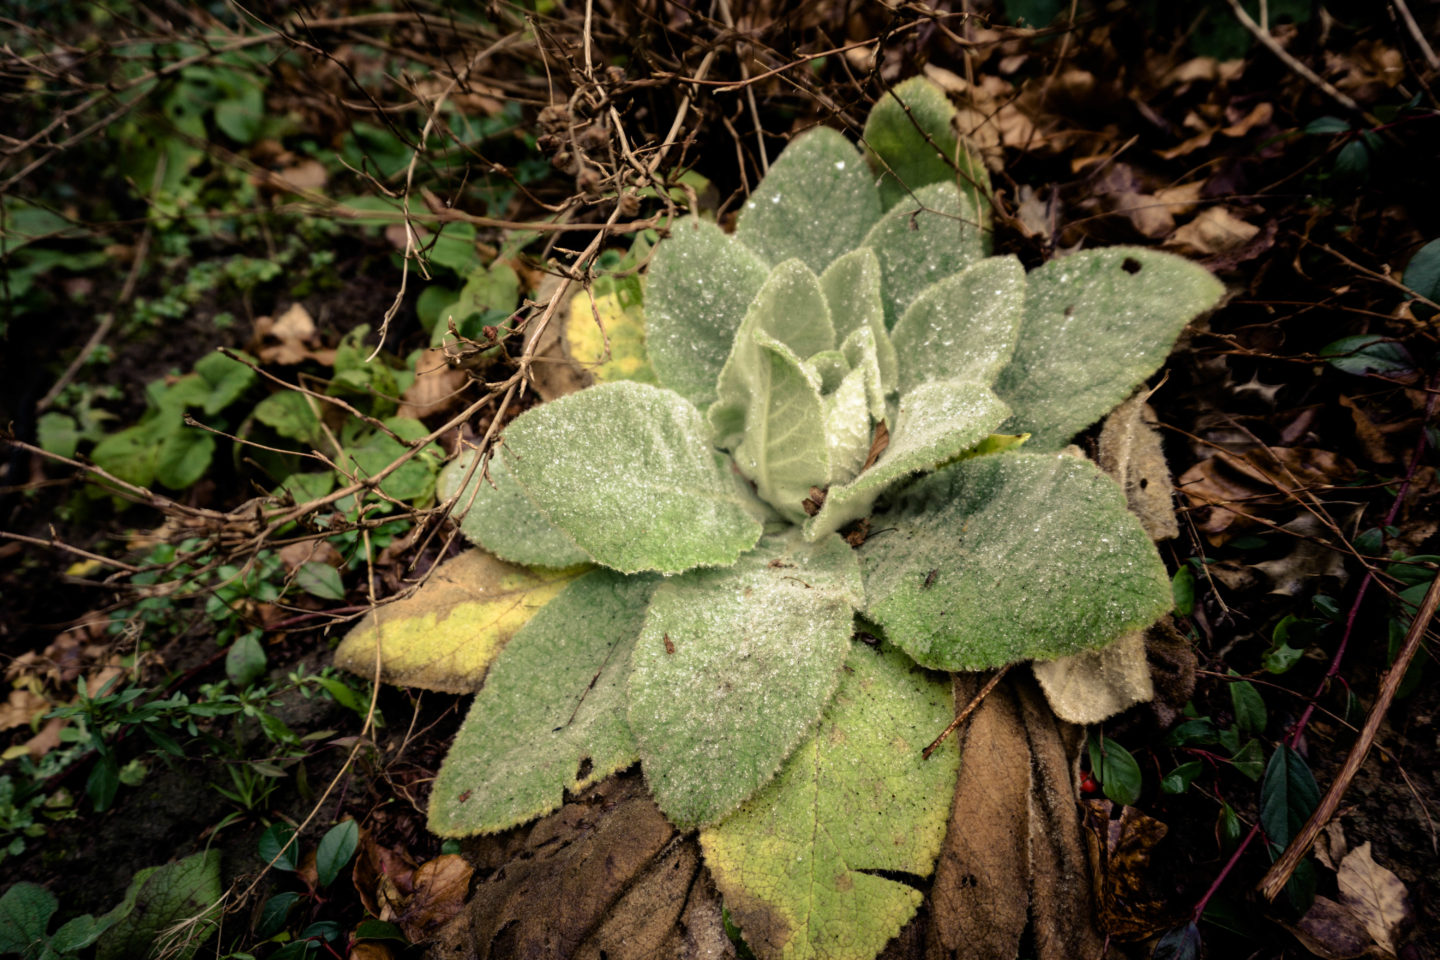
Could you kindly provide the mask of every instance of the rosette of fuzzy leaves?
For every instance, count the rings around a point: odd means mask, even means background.
[[[567,583],[500,651],[435,785],[431,828],[450,835],[500,830],[558,807],[562,796],[638,759],[660,808],[682,828],[701,827],[707,858],[761,955],[871,957],[914,910],[916,897],[869,870],[926,874],[933,866],[957,758],[921,768],[916,748],[953,708],[945,687],[922,669],[969,670],[1099,648],[1161,616],[1170,603],[1164,567],[1117,486],[1086,461],[1057,452],[1155,372],[1187,321],[1216,302],[1221,286],[1196,264],[1131,247],[1079,252],[1027,274],[1016,257],[989,257],[987,179],[954,132],[953,109],[939,89],[919,79],[900,85],[871,112],[862,149],[825,128],[800,134],[777,159],[740,214],[733,235],[696,216],[678,221],[654,250],[643,293],[647,381],[607,381],[520,414],[487,464],[463,455],[442,476],[468,538],[508,562],[545,568],[600,567]],[[857,612],[885,637],[878,655],[850,641]],[[883,836],[910,839],[884,857],[855,853]],[[836,833],[861,812],[883,826],[847,838]],[[887,808],[883,784],[905,783],[906,801]],[[833,891],[800,881],[818,869],[836,877]],[[912,731],[893,712],[908,703],[920,719]]]

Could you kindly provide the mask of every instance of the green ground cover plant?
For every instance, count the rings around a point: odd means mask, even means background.
[[[508,425],[494,458],[460,457],[441,478],[442,493],[458,499],[464,534],[504,562],[565,572],[566,584],[502,645],[433,789],[429,826],[445,837],[500,831],[558,808],[563,797],[639,761],[659,808],[681,829],[699,829],[706,860],[734,921],[758,956],[874,956],[919,906],[921,893],[895,877],[929,875],[939,850],[960,757],[952,746],[922,761],[921,749],[954,713],[948,684],[931,670],[975,670],[1096,650],[1159,619],[1173,604],[1169,576],[1120,488],[1088,461],[1062,451],[1075,433],[1102,418],[1159,367],[1185,323],[1217,302],[1222,286],[1203,269],[1175,256],[1127,247],[1078,252],[1027,273],[1015,257],[988,257],[986,177],[953,134],[950,104],[937,88],[916,79],[877,104],[865,126],[865,151],[823,127],[796,137],[746,203],[732,236],[697,216],[678,221],[656,248],[642,293],[649,380],[604,382],[527,411]],[[339,662],[364,665],[385,630],[367,624],[348,637]],[[851,643],[858,629],[879,644]]]

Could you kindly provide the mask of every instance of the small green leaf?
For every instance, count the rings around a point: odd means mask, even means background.
[[[281,848],[294,836],[295,831],[289,824],[278,822],[265,829],[258,842],[258,854],[261,860],[268,864],[272,862],[275,869],[292,872],[296,870],[299,859],[299,844],[292,844],[280,855]]]
[[[1327,359],[1332,366],[1344,372],[1360,376],[1373,375],[1396,378],[1414,377],[1416,370],[1416,365],[1408,350],[1398,342],[1374,335],[1344,337],[1323,347],[1318,355]]]
[[[1104,416],[1161,366],[1180,332],[1192,318],[1216,304],[1224,287],[1203,267],[1173,255],[1136,247],[1117,246],[1077,253],[1048,263],[1029,274],[1025,316],[1013,361],[1000,376],[996,392],[1015,410],[1005,432],[1031,432],[1030,448],[1041,450],[1061,449],[1076,433]]]
[[[598,562],[627,573],[643,570],[677,573],[699,565],[728,565],[758,540],[761,526],[749,516],[730,479],[721,474],[705,440],[707,433],[697,409],[676,393],[633,381],[601,384],[536,407],[519,416],[506,427],[504,454],[507,467],[542,513]]]
[[[167,956],[190,960],[215,931],[221,904],[220,852],[213,849],[158,867],[147,868],[136,873],[121,904],[100,919],[113,921],[113,925],[101,935],[96,944],[96,960],[122,960],[148,955],[171,938],[170,929],[182,921],[192,921],[171,945],[175,948]]]
[[[295,583],[306,592],[322,599],[339,601],[344,599],[346,594],[339,571],[328,563],[313,561],[304,564],[296,570]]]
[[[1341,118],[1330,116],[1323,116],[1311,121],[1304,129],[1304,133],[1312,135],[1331,135],[1349,132],[1351,128],[1349,122]]]
[[[1101,784],[1106,796],[1116,803],[1126,806],[1133,806],[1139,799],[1143,785],[1141,773],[1138,764],[1130,753],[1115,741],[1098,734],[1090,738],[1088,746],[1091,772]]]
[[[1205,768],[1204,761],[1195,760],[1179,765],[1162,779],[1160,785],[1162,792],[1169,794],[1182,794],[1187,791],[1196,778],[1202,774]]]
[[[1259,740],[1252,739],[1247,741],[1237,750],[1232,755],[1231,762],[1235,770],[1253,781],[1259,781],[1264,772],[1265,766],[1263,753]]]
[[[316,867],[319,886],[323,888],[328,887],[339,875],[341,870],[349,863],[358,846],[358,822],[352,819],[348,819],[332,827],[321,839],[318,845],[316,855]]]
[[[382,940],[392,940],[404,943],[409,942],[402,929],[395,924],[372,919],[361,921],[355,928],[354,935],[357,940],[375,939]]]
[[[319,402],[297,391],[281,390],[265,398],[256,405],[253,412],[256,419],[275,430],[280,435],[313,447],[323,439],[319,418],[314,407]]]
[[[402,501],[420,500],[429,496],[433,491],[437,465],[435,453],[439,449],[433,446],[409,459],[381,482],[380,489],[389,496]],[[375,476],[404,454],[407,448],[391,437],[377,431],[364,437],[363,441],[352,446],[347,451],[348,467],[361,479]],[[384,425],[397,435],[408,440],[425,436],[427,431],[419,421],[409,418],[391,417],[383,420]]]
[[[148,487],[154,481],[159,444],[148,425],[127,428],[110,435],[101,440],[91,452],[90,456],[94,463],[119,479],[141,487]]]
[[[1403,281],[1406,286],[1417,294],[1434,302],[1440,302],[1440,239],[1435,239],[1422,246],[1411,259],[1404,270]]]
[[[902,394],[929,380],[970,380],[990,386],[1011,360],[1025,310],[1026,276],[1018,259],[1012,256],[984,259],[928,287],[915,298],[895,326],[892,335],[898,359]]]
[[[1238,727],[1243,733],[1259,734],[1263,733],[1268,721],[1264,700],[1254,685],[1248,681],[1238,680],[1229,684],[1231,698]],[[1232,670],[1230,676],[1239,676]]]
[[[1227,850],[1233,849],[1243,836],[1244,828],[1238,816],[1228,803],[1222,803],[1220,812],[1217,819],[1217,831],[1222,841],[1223,848]]]
[[[30,954],[31,950],[46,941],[49,922],[59,905],[57,899],[45,888],[31,882],[16,882],[0,898],[0,954]]]
[[[938,182],[958,183],[982,197],[989,196],[989,181],[983,165],[960,144],[954,124],[956,110],[939,87],[924,77],[914,77],[896,86],[876,101],[866,121],[863,136],[867,157],[880,180],[880,192],[885,209],[890,209],[926,185]]]
[[[263,906],[254,932],[256,937],[262,940],[268,939],[278,933],[284,928],[292,907],[300,898],[300,894],[292,891],[285,891],[268,898]]]
[[[739,212],[735,237],[771,265],[797,257],[818,275],[836,259],[857,247],[881,213],[880,198],[871,175],[857,149],[840,132],[822,126],[799,136],[786,147]]]
[[[120,786],[119,770],[118,763],[113,755],[106,751],[98,757],[86,781],[86,792],[96,812],[103,812],[111,806]]]
[[[66,414],[50,412],[42,415],[36,420],[36,435],[38,444],[47,451],[62,457],[73,458],[81,438],[80,431],[75,419]]]
[[[1266,768],[1261,787],[1260,821],[1267,841],[1273,849],[1283,849],[1296,836],[1319,802],[1319,791],[1312,774],[1302,757],[1288,745],[1282,744],[1275,749]]]
[[[214,436],[198,428],[181,425],[176,430],[165,437],[159,448],[156,460],[155,477],[160,483],[175,490],[185,490],[203,477],[209,469],[216,447]]]
[[[554,810],[561,804],[564,790],[576,792],[636,762],[636,745],[625,719],[625,676],[655,580],[649,577],[628,577],[598,569],[577,580],[541,610],[509,642],[492,667],[436,778],[429,810],[429,829],[442,836],[460,837],[503,830]]]
[[[1185,564],[1178,569],[1172,578],[1171,583],[1175,612],[1181,616],[1189,616],[1194,612],[1195,602],[1195,580],[1193,570],[1189,564]]]
[[[95,917],[88,913],[74,918],[62,925],[49,940],[49,957],[70,955],[92,944],[115,922],[107,916]]]
[[[887,327],[893,328],[910,305],[927,288],[981,260],[986,255],[982,230],[974,199],[948,181],[920,188],[912,200],[902,201],[877,222],[865,239],[864,245],[874,250],[881,268],[883,305]]]
[[[958,772],[959,752],[952,737],[926,761],[920,751],[954,715],[948,682],[921,671],[892,647],[877,652],[855,645],[838,692],[813,735],[794,753],[772,783],[718,826],[703,830],[699,838],[710,872],[745,940],[760,956],[815,960],[870,960],[897,934],[925,899],[904,877],[928,877],[939,854]]]
[[[1298,663],[1304,656],[1304,649],[1294,648],[1283,642],[1270,648],[1262,657],[1262,666],[1267,672],[1278,675],[1286,673]]]
[[[794,536],[767,540],[729,569],[701,569],[663,583],[656,589],[631,661],[628,720],[638,742],[648,784],[658,804],[671,821],[685,828],[717,822],[767,782],[807,734],[834,693],[853,629],[853,611],[862,601],[859,574],[853,551],[835,535],[810,546]]]
[[[1172,929],[1159,939],[1152,954],[1152,960],[1199,960],[1202,954],[1202,939],[1196,923],[1191,922],[1183,926]]]
[[[467,538],[501,559],[514,563],[560,569],[589,561],[590,557],[562,530],[550,523],[512,476],[503,456],[493,456],[487,465],[488,479],[476,468],[469,483],[457,498],[454,513],[460,520],[460,528]],[[446,500],[453,496],[471,469],[475,454],[469,451],[450,463],[442,472],[439,482],[440,496]]]
[[[924,666],[947,670],[980,670],[1026,659],[1051,659],[1102,646],[1130,631],[1149,626],[1171,607],[1169,579],[1150,539],[1127,508],[1122,490],[1089,462],[1061,455],[1034,455],[1021,452],[968,458],[907,488],[892,507],[872,520],[872,528],[889,532],[867,538],[860,551],[870,617],[886,629],[887,636]]]
[[[204,381],[208,391],[203,403],[204,414],[213,416],[238,399],[258,378],[258,374],[250,367],[219,352],[213,352],[202,357],[196,363],[194,369]],[[253,358],[240,354],[236,355],[252,362]]]
[[[246,689],[263,676],[267,667],[267,658],[262,646],[254,632],[249,632],[236,639],[231,645],[227,652],[225,664],[227,677],[239,689]]]
[[[712,223],[692,217],[680,220],[672,228],[670,238],[657,245],[647,276],[645,295],[647,347],[652,365],[660,382],[701,407],[715,401],[717,380],[748,307],[770,273],[766,263],[743,244],[733,240]]]

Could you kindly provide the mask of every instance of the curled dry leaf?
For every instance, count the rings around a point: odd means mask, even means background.
[[[1242,248],[1256,237],[1261,228],[1240,219],[1223,206],[1212,206],[1201,212],[1195,219],[1175,230],[1166,245],[1186,253],[1202,256],[1226,253]]]
[[[458,405],[462,401],[461,391],[469,379],[464,370],[449,367],[444,349],[432,348],[422,352],[415,362],[415,379],[402,395],[402,402],[396,416],[419,419],[448,410]]]
[[[1148,405],[1143,394],[1136,394],[1108,416],[1102,428],[1098,443],[1098,464],[1124,488],[1130,510],[1140,518],[1143,527],[1153,541],[1178,537],[1179,529],[1173,506],[1173,488],[1155,413]]]
[[[363,905],[370,914],[384,921],[392,921],[414,890],[414,877],[416,865],[406,852],[378,844],[370,830],[361,827],[356,859],[352,871],[352,880]]]
[[[1086,800],[1083,804],[1100,924],[1108,935],[1122,941],[1141,940],[1175,925],[1178,918],[1174,902],[1157,891],[1154,851],[1168,833],[1168,826],[1130,806],[1118,808],[1108,800]]]
[[[1254,525],[1252,517],[1265,515],[1305,491],[1346,482],[1354,473],[1354,466],[1343,457],[1326,450],[1297,447],[1264,447],[1255,445],[1233,451],[1222,451],[1190,468],[1178,480],[1177,487],[1196,513],[1197,525],[1213,545],[1219,545],[1241,530]]]
[[[1289,553],[1283,557],[1252,565],[1252,569],[1268,578],[1271,585],[1270,593],[1285,596],[1307,595],[1315,591],[1317,578],[1330,577],[1342,584],[1348,579],[1344,553],[1312,538],[1323,540],[1329,536],[1329,530],[1311,513],[1304,513],[1283,525],[1282,529],[1296,535]]]
[[[295,365],[312,360],[326,366],[333,365],[335,356],[334,349],[320,349],[317,327],[312,317],[302,304],[296,302],[277,318],[265,316],[256,318],[253,339],[247,348],[264,364]]]
[[[1316,896],[1310,908],[1291,929],[1303,946],[1313,954],[1326,960],[1352,960],[1366,955],[1370,950],[1373,942],[1363,925],[1351,910],[1342,904],[1323,896]]]
[[[0,705],[0,730],[5,730],[13,727],[30,725],[37,715],[48,710],[51,706],[48,700],[29,689],[15,689],[10,692],[6,702]]]
[[[413,874],[413,894],[397,914],[394,921],[412,942],[420,942],[431,938],[441,929],[451,924],[464,910],[473,867],[459,854],[445,854],[421,865]]]

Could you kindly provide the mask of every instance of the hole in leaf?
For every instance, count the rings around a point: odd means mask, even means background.
[[[961,877],[958,884],[962,889],[974,887],[978,884],[975,875],[967,874]]]
[[[862,869],[856,871],[862,874],[879,877],[908,886],[922,893],[928,892],[928,885],[925,878],[910,872],[882,869]],[[974,876],[965,878],[974,883]]]
[[[1074,316],[1074,304],[1065,306],[1063,313],[1066,318]]]
[[[1127,257],[1122,263],[1122,269],[1126,272],[1133,275],[1139,273],[1142,268],[1141,262],[1133,258]]]
[[[593,770],[592,758],[586,757],[580,761],[577,771],[576,778],[577,782],[585,780]]]
[[[1148,478],[1140,478],[1138,485],[1141,490],[1147,489],[1148,485]]]

